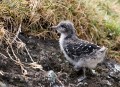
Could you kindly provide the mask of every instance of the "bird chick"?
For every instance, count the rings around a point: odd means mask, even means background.
[[[68,20],[64,21],[62,21],[56,26],[51,27],[55,29],[56,29],[59,34],[60,32],[60,37],[59,42],[60,48],[66,58],[74,67],[74,69],[78,71],[80,68],[85,67],[91,69],[95,68],[96,67],[98,63],[100,63],[104,60],[106,53],[107,48],[103,46],[104,47],[101,47],[95,44],[89,42],[85,40],[79,39],[76,34],[75,31],[75,29],[73,23]],[[85,73],[85,70],[84,71]]]

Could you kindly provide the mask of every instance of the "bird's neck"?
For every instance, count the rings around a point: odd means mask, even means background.
[[[69,40],[73,38],[76,39],[78,37],[74,34],[61,34],[60,36],[59,43],[62,44],[64,43],[64,40],[68,40],[69,38]]]
[[[60,36],[60,40],[59,38],[60,42],[64,42],[62,41],[68,36],[65,34],[61,34]]]
[[[69,39],[72,38],[70,39],[74,38],[72,37],[77,38],[76,34],[61,34],[60,37],[60,39],[64,40],[65,39]]]
[[[65,34],[61,34],[60,36],[59,43],[61,51],[64,51],[63,44],[64,44],[64,40],[66,37],[66,35]]]

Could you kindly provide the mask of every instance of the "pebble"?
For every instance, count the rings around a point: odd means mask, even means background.
[[[48,79],[51,83],[55,83],[55,81],[57,77],[57,76],[53,70],[49,70],[51,71],[48,71],[47,75]]]

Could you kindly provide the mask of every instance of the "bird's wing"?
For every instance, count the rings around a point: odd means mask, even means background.
[[[68,43],[65,47],[64,45],[64,49],[66,53],[70,58],[74,59],[75,58],[79,58],[85,55],[88,55],[92,53],[96,50],[99,50],[100,48],[100,47],[94,44],[90,43],[76,43],[78,44],[74,43]]]

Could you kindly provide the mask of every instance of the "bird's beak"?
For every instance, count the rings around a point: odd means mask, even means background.
[[[57,29],[57,26],[52,26],[51,28],[53,29]]]

